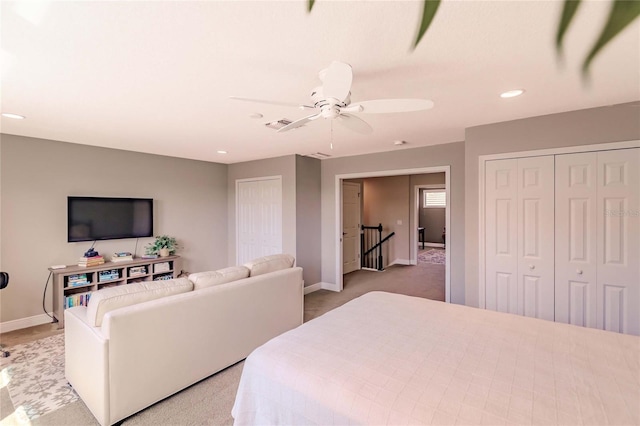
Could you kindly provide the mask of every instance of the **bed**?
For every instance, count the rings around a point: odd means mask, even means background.
[[[232,413],[236,425],[255,424],[301,425],[306,424],[576,424],[640,424],[640,337],[625,335],[383,292],[371,292],[271,340],[254,351],[246,360]]]

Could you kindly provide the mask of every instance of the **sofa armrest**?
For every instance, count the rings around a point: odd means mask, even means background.
[[[110,425],[109,406],[109,386],[108,341],[102,334],[100,328],[93,327],[88,324],[86,312],[87,308],[83,306],[68,308],[64,311],[65,321],[65,374],[66,378],[102,426]]]

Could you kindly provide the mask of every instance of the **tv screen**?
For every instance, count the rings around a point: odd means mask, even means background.
[[[146,237],[153,237],[153,199],[84,197],[70,197],[68,199],[68,242],[74,242],[100,240]]]

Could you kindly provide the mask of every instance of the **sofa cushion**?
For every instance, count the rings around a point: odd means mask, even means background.
[[[198,290],[203,288],[226,283],[249,277],[250,270],[244,266],[234,266],[214,271],[210,271],[190,274],[188,278],[194,284],[194,290]]]
[[[142,282],[117,286],[96,291],[92,293],[87,309],[87,321],[91,326],[98,327],[102,325],[103,317],[108,312],[120,308],[176,294],[187,292],[193,290],[193,284],[186,278],[179,278],[177,279]]]
[[[250,276],[256,276],[279,270],[293,267],[295,261],[294,257],[288,254],[275,254],[261,257],[244,264],[250,271]]]

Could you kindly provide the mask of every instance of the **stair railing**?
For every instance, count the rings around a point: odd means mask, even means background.
[[[396,234],[393,232],[382,239],[382,234],[383,228],[381,223],[377,226],[371,226],[361,225],[361,267],[364,268],[374,269],[380,271],[384,270],[384,265],[382,251],[382,244],[389,240],[389,239]]]

